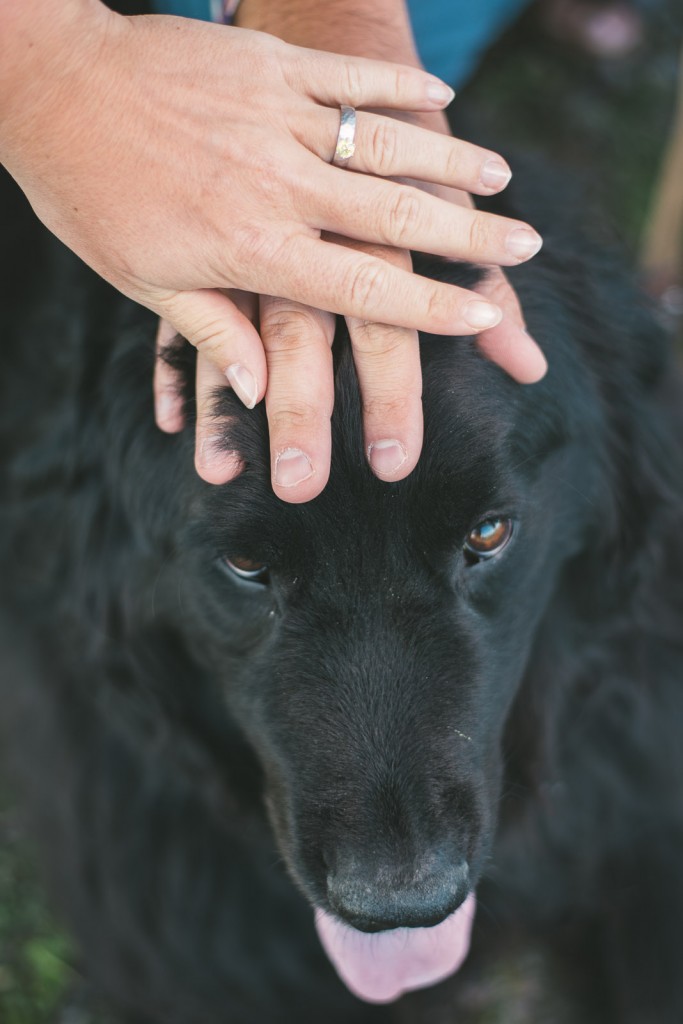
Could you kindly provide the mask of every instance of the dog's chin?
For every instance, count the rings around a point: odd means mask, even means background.
[[[435,926],[423,928],[403,928],[371,933],[361,932],[322,910],[316,910],[315,923],[320,942],[341,979],[355,996],[371,1003],[391,1003],[407,992],[433,985],[457,972],[465,960],[469,951],[476,904],[474,894],[470,893],[460,907]]]

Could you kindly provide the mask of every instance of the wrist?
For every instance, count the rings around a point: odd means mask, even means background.
[[[36,117],[42,119],[54,106],[55,101],[106,33],[112,19],[122,20],[97,0],[69,0],[56,4],[47,0],[22,0],[22,2],[0,4],[0,161],[7,162],[12,151],[31,131]]]
[[[376,0],[370,5],[366,0],[328,0],[323,4],[315,0],[241,0],[235,19],[235,24],[274,35],[291,44],[309,48],[421,67],[406,7],[403,0]]]

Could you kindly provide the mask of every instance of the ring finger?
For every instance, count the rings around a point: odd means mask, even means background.
[[[510,167],[498,154],[466,142],[389,117],[358,111],[356,117],[353,154],[346,165],[347,169],[383,177],[407,177],[455,187],[480,195],[489,195],[501,191],[511,179]],[[334,157],[340,123],[340,112],[334,109],[317,107],[303,132],[299,128],[300,140],[327,163]]]

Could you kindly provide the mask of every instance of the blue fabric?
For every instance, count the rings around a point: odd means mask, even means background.
[[[460,87],[473,72],[486,49],[529,2],[529,0],[408,0],[412,24],[420,56],[427,69],[456,88]],[[158,12],[187,16],[205,20],[220,19],[220,0],[153,0],[153,6]]]
[[[152,0],[152,8],[159,13],[169,14],[190,17],[202,20],[213,20],[210,0]]]
[[[412,26],[419,53],[425,68],[457,89],[472,75],[485,51],[528,4],[530,0],[408,0]]]

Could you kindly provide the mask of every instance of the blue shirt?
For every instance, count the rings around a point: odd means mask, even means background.
[[[407,0],[419,55],[427,69],[456,88],[460,87],[476,68],[481,56],[486,49],[527,4],[530,0]],[[220,20],[222,5],[220,0],[152,0],[156,12],[180,15],[206,20]]]

